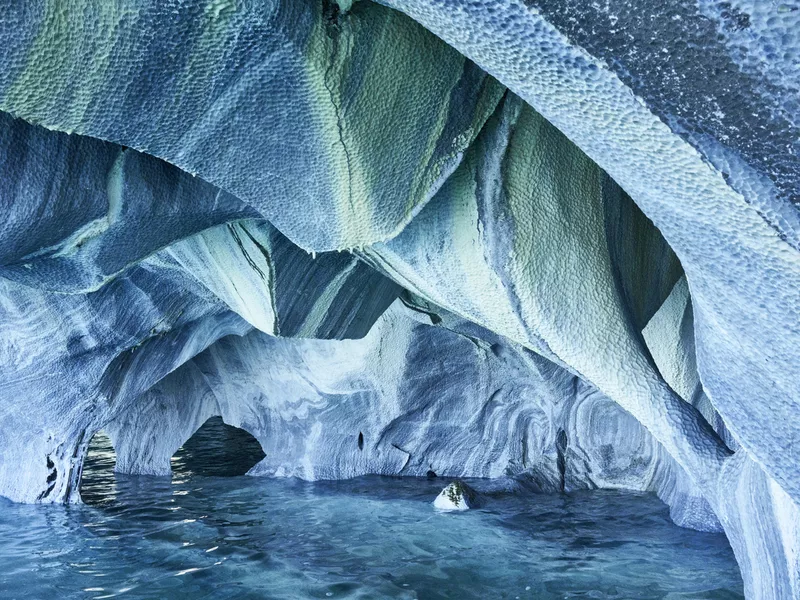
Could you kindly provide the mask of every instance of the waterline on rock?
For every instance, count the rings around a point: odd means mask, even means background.
[[[669,521],[667,508],[652,495],[602,491],[555,495],[525,494],[491,496],[483,507],[457,514],[438,512],[431,504],[447,479],[368,477],[330,483],[256,477],[216,477],[189,472],[176,460],[174,478],[114,475],[113,454],[107,438],[96,436],[89,454],[82,489],[85,504],[72,506],[29,506],[4,503],[0,516],[0,534],[6,542],[0,550],[0,597],[19,598],[200,598],[461,598],[514,597],[546,600],[569,597],[657,599],[677,597],[725,600],[742,598],[741,580],[726,537],[678,528]],[[199,439],[195,453],[211,448],[218,454],[221,445],[204,445]]]

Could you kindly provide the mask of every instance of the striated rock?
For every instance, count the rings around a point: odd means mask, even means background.
[[[0,277],[43,290],[68,293],[87,293],[95,291],[150,255],[175,242],[221,223],[256,217],[258,213],[231,195],[162,161],[130,149],[88,138],[51,132],[0,112],[0,200],[5,216],[0,228]]]
[[[484,331],[492,343],[467,335],[480,333],[476,326],[449,316],[450,326],[462,333],[434,326],[397,301],[364,339],[338,342],[273,338],[259,332],[223,339],[163,379],[104,427],[114,442],[119,472],[169,475],[171,456],[210,416],[222,416],[225,422],[246,430],[259,440],[267,456],[251,470],[251,475],[294,476],[309,480],[343,478],[369,474],[428,476],[429,470],[446,477],[489,477],[537,493],[603,488],[653,491],[669,503],[677,522],[706,530],[719,530],[719,522],[692,481],[642,426],[609,399],[550,362]],[[684,516],[691,505],[693,518]]]

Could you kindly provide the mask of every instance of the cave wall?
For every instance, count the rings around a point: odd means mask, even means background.
[[[492,478],[486,491],[517,490],[550,493],[588,489],[620,489],[655,492],[669,503],[675,522],[706,531],[722,530],[714,514],[689,477],[633,417],[581,379],[522,347],[456,318],[445,327],[433,326],[430,318],[410,309],[397,300],[363,339],[335,342],[272,337],[257,331],[220,340],[157,383],[104,427],[114,443],[119,473],[169,475],[171,457],[210,416],[221,416],[225,422],[248,431],[259,440],[266,456],[249,474],[301,478],[307,480],[348,478],[366,474],[428,476]]]

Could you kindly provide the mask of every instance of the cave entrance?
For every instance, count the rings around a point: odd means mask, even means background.
[[[171,459],[172,475],[183,476],[198,475],[220,477],[242,476],[265,457],[259,442],[249,433],[239,428],[224,423],[221,417],[210,417],[176,452]]]
[[[110,438],[104,431],[100,430],[90,440],[83,464],[79,489],[81,498],[86,504],[98,504],[114,499],[116,455]]]

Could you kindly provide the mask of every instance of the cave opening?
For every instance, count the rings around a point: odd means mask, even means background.
[[[176,451],[171,460],[173,475],[178,477],[196,475],[215,477],[231,477],[244,475],[266,456],[255,437],[243,429],[226,424],[221,417],[211,417]]]
[[[84,460],[82,469],[79,489],[81,498],[86,504],[101,504],[106,501],[110,501],[115,498],[116,482],[115,473],[116,459],[116,453],[109,435],[101,429],[90,440]]]

